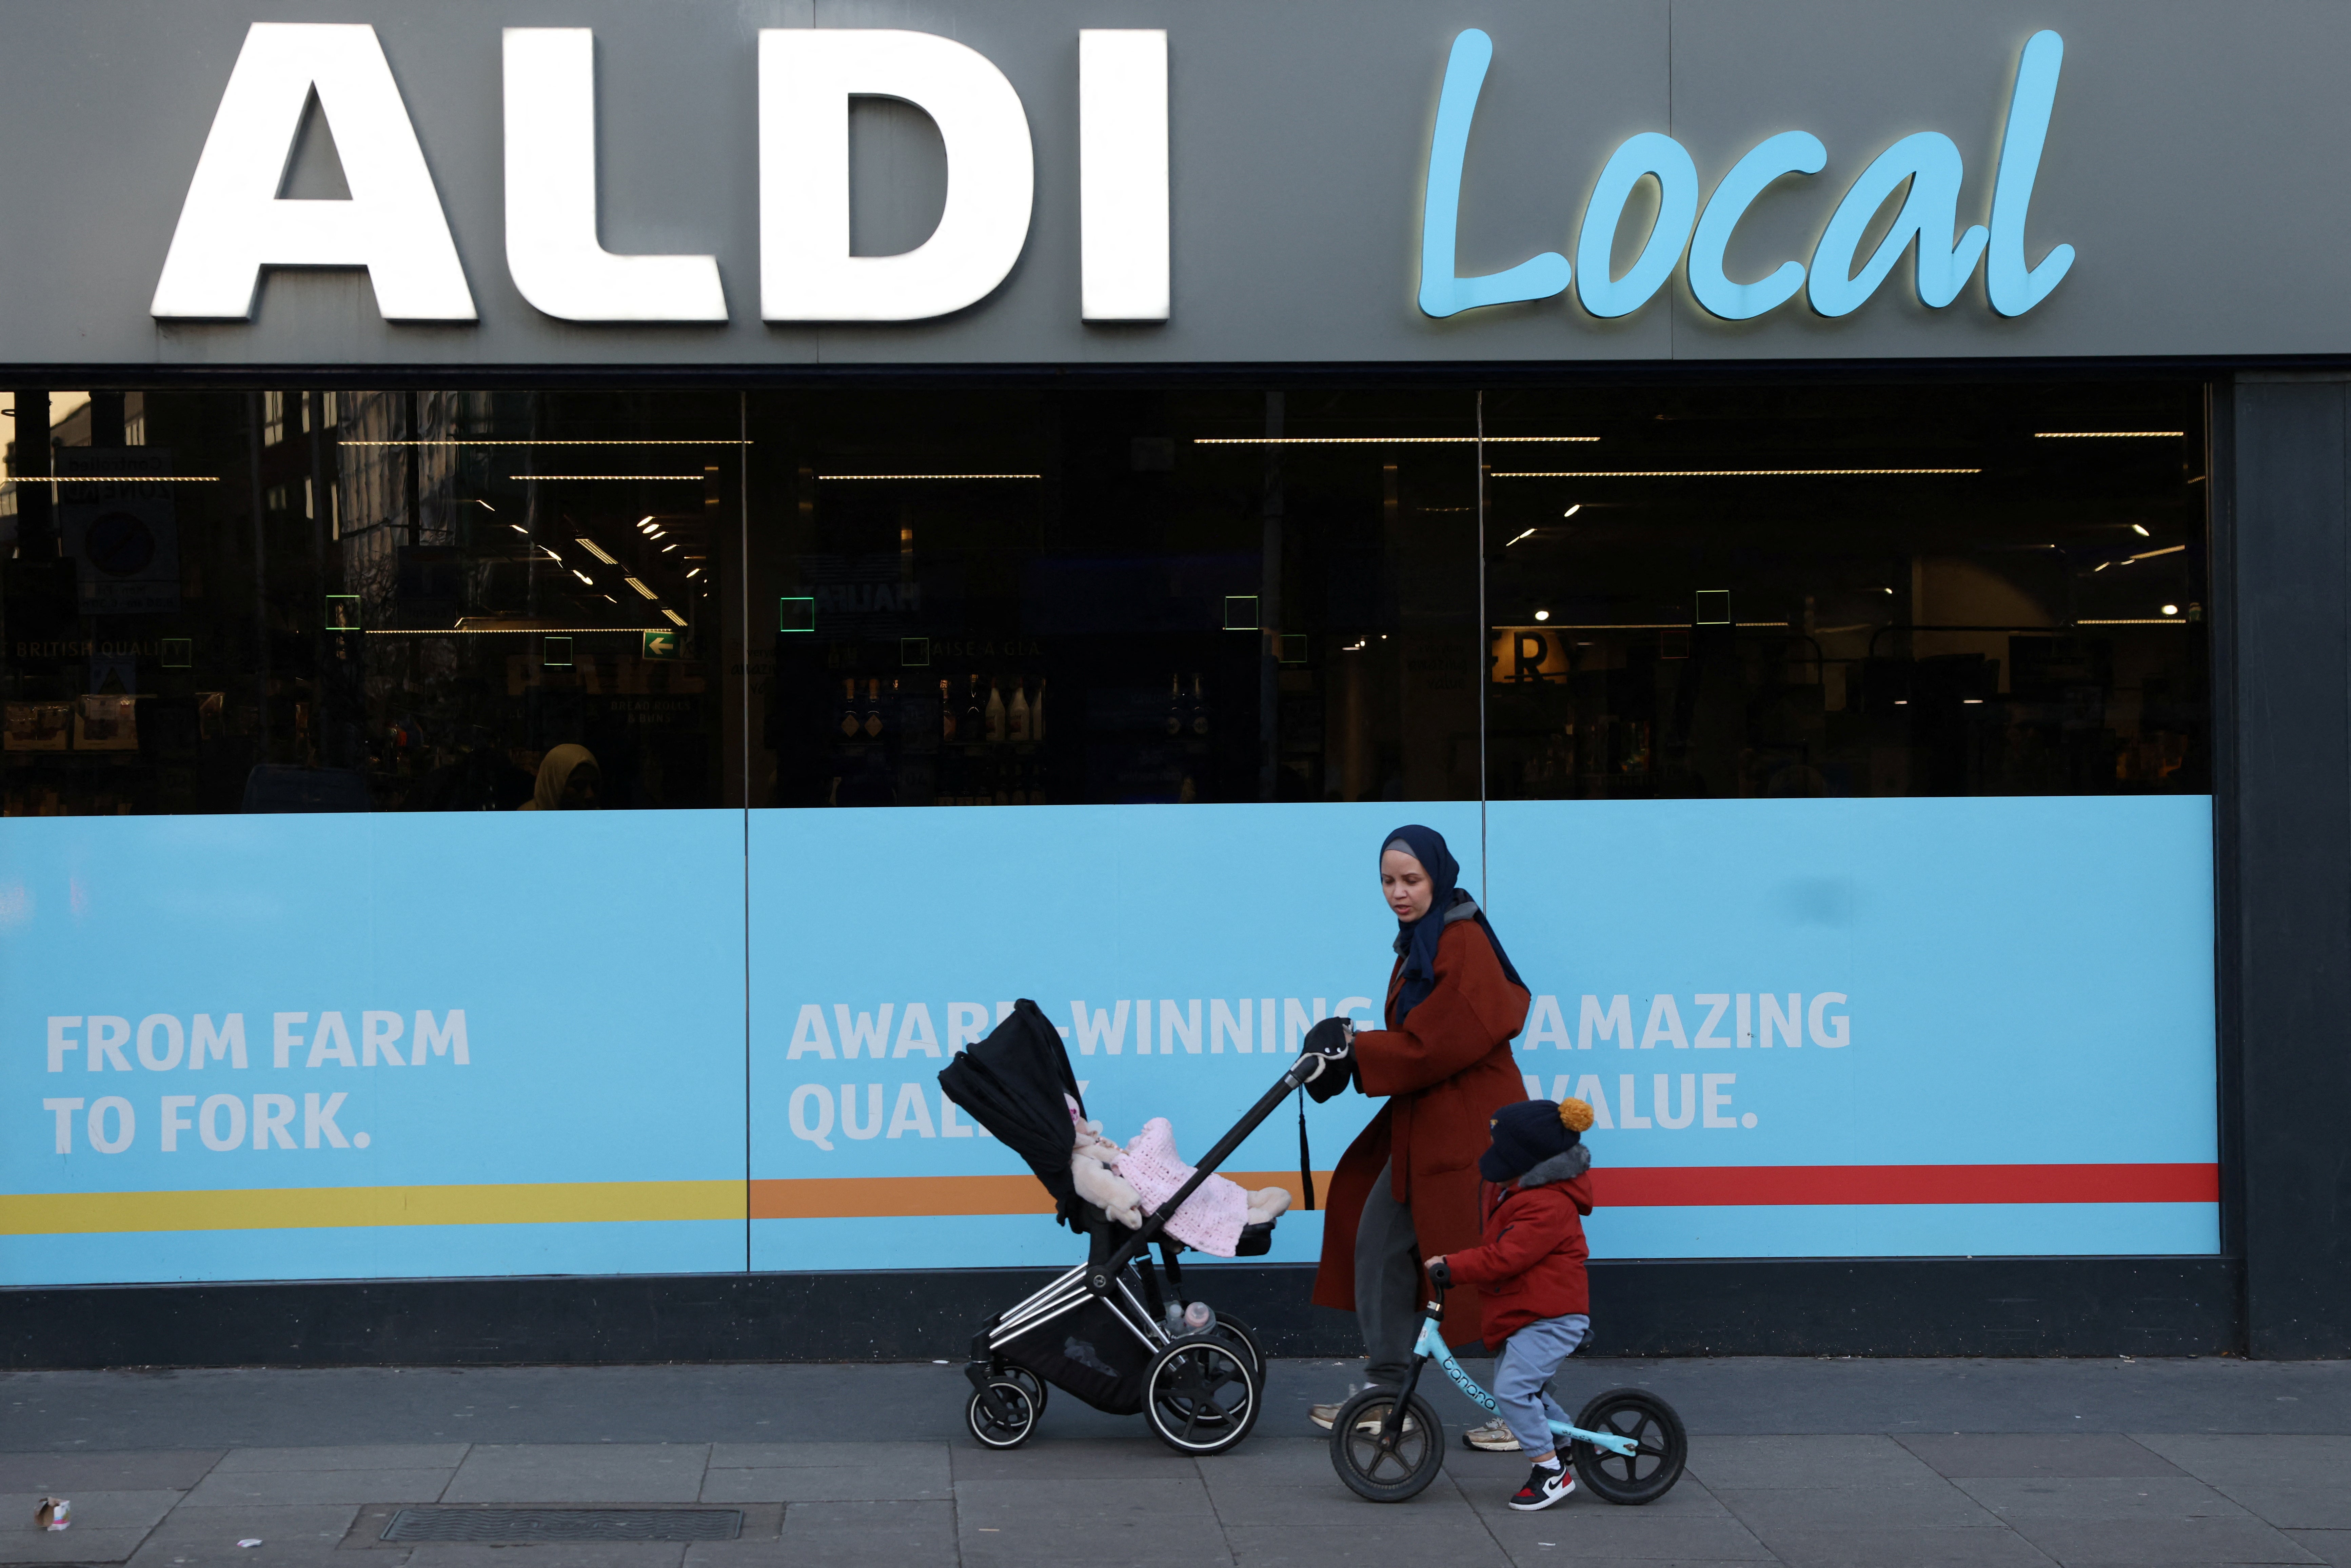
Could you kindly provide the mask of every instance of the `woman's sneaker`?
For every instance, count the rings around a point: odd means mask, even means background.
[[[1480,1451],[1509,1453],[1520,1452],[1522,1447],[1503,1420],[1497,1418],[1483,1424],[1467,1428],[1461,1435],[1465,1447]]]
[[[1344,1406],[1346,1400],[1314,1405],[1310,1407],[1310,1419],[1319,1428],[1328,1431],[1334,1426],[1338,1414]],[[1408,1409],[1404,1421],[1404,1429],[1408,1432],[1417,1430],[1417,1423]],[[1372,1385],[1364,1385],[1352,1389],[1349,1397],[1353,1397]],[[1372,1422],[1367,1419],[1359,1421],[1359,1426],[1370,1426]]]
[[[1538,1466],[1532,1467],[1528,1481],[1510,1498],[1509,1506],[1515,1511],[1532,1511],[1543,1510],[1573,1495],[1575,1486],[1573,1478],[1563,1462],[1555,1469]]]

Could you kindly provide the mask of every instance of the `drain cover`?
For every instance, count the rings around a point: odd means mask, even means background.
[[[739,1537],[742,1517],[740,1511],[717,1509],[601,1509],[413,1507],[399,1510],[380,1537],[386,1542],[684,1542],[730,1540]]]

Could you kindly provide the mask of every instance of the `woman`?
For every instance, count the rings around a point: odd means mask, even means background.
[[[1478,1157],[1487,1145],[1489,1118],[1502,1106],[1526,1098],[1510,1043],[1524,1024],[1531,998],[1474,899],[1456,885],[1459,868],[1437,831],[1415,824],[1388,834],[1379,860],[1383,892],[1399,924],[1384,1030],[1356,1031],[1352,1038],[1353,1077],[1360,1090],[1388,1101],[1343,1155],[1332,1177],[1314,1301],[1357,1313],[1374,1385],[1399,1386],[1407,1370],[1426,1295],[1420,1260],[1478,1243]],[[1448,1343],[1481,1339],[1480,1304],[1474,1287],[1448,1293],[1443,1326]],[[1327,1429],[1339,1409],[1336,1404],[1313,1406],[1315,1422]]]

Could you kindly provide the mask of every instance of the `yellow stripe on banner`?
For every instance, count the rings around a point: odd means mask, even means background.
[[[0,1196],[0,1235],[36,1235],[122,1232],[689,1220],[744,1220],[747,1210],[746,1185],[739,1180],[256,1189]]]

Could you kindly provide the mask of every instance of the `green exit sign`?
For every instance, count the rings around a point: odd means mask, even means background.
[[[674,630],[644,630],[642,634],[642,657],[648,660],[674,660],[682,657],[679,633]]]

